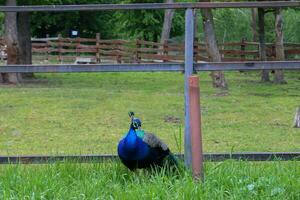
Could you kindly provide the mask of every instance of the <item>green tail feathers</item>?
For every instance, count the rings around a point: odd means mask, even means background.
[[[174,166],[179,167],[179,163],[177,159],[174,155],[175,154],[170,153],[166,158],[166,161],[169,166]]]

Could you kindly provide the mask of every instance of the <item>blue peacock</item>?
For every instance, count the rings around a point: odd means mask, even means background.
[[[118,154],[123,164],[131,170],[134,170],[140,168],[149,168],[167,166],[171,167],[175,167],[179,164],[176,159],[166,144],[156,136],[154,134],[145,132],[141,129],[142,123],[140,119],[134,117],[134,112],[128,112],[129,116],[131,119],[131,121],[128,133],[121,139],[118,145]]]

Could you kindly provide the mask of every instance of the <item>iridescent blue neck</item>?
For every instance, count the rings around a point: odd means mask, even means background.
[[[125,146],[127,151],[131,151],[135,150],[135,149],[137,145],[137,136],[135,131],[133,127],[130,127],[130,128],[125,138]]]

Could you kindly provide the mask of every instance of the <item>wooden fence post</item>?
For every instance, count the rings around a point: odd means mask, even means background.
[[[276,49],[275,44],[272,44],[271,49],[271,60],[276,60]]]
[[[117,63],[122,63],[122,47],[123,43],[121,42],[117,43],[116,44],[116,51],[117,59]]]
[[[49,62],[50,61],[50,57],[51,51],[50,52],[51,48],[51,44],[49,40],[49,34],[46,34],[46,40],[47,38],[46,43],[46,49],[47,47],[46,54],[46,61]]]
[[[195,180],[203,180],[203,157],[202,146],[201,125],[201,118],[200,99],[199,78],[198,76],[190,76],[189,79],[189,84],[190,106],[191,109],[190,114],[190,118],[191,134],[191,138],[192,160],[192,167],[193,175]]]
[[[118,64],[122,63],[122,53],[119,47],[119,45],[117,49],[116,48],[117,52],[116,51],[117,55],[117,62]]]
[[[193,69],[193,52],[194,48],[193,44],[194,40],[194,19],[193,10],[191,9],[187,9],[185,13],[185,123],[184,144],[184,158],[186,167],[190,168],[191,166],[191,144],[190,123],[190,111],[189,90],[189,84],[188,80],[191,75],[192,75]]]
[[[100,40],[101,38],[100,33],[96,33],[96,50],[97,48],[96,57],[96,62],[99,63],[101,62],[100,55],[100,50],[101,52],[100,45]]]
[[[62,63],[62,51],[61,53],[62,49],[62,44],[61,43],[62,35],[60,34],[58,34],[58,39],[57,43],[58,47],[58,59],[59,63]]]
[[[80,41],[81,43],[80,37],[76,37],[76,50],[75,48],[76,53],[76,57],[79,57],[80,55],[79,48],[80,50]]]
[[[141,62],[141,57],[139,51],[139,50],[141,47],[140,39],[138,38],[137,37],[136,44],[136,62],[139,63]]]
[[[241,56],[240,54],[241,61],[244,61],[245,59],[245,52],[246,44],[245,43],[246,39],[244,38],[242,38],[241,43],[241,49],[240,47],[241,51]]]
[[[255,61],[260,60],[260,44],[256,42],[255,46],[256,48],[256,53],[254,57],[254,59]]]
[[[168,42],[166,39],[163,44],[163,62],[168,62],[167,55],[168,57]]]

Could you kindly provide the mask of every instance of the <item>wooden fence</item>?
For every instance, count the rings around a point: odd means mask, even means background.
[[[167,62],[183,62],[184,58],[184,42],[172,42],[168,41],[163,44],[155,42],[138,39],[134,40],[122,40],[118,39],[110,40],[104,40],[100,38],[100,34],[96,34],[96,38],[64,38],[60,36],[56,38],[48,38],[32,39],[32,47],[33,59],[39,61],[49,61],[52,63],[74,63],[79,58],[87,58],[92,63],[144,63]],[[230,42],[218,44],[222,57],[222,61],[260,61],[259,50],[259,43],[255,42],[249,42],[242,40],[239,42]],[[300,43],[284,43],[286,60],[300,60]],[[206,51],[205,44],[195,40],[194,45],[194,62],[205,61],[210,61]],[[267,57],[268,61],[275,60],[276,55],[275,48],[275,44],[267,43]],[[0,40],[0,48],[5,51],[4,42]]]

